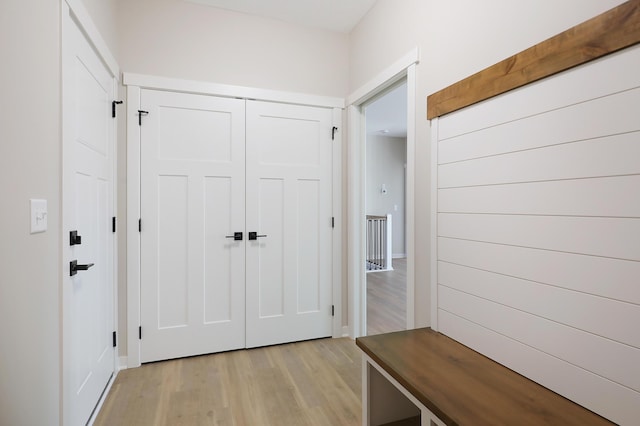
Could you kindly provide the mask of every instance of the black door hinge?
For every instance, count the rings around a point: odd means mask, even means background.
[[[332,305],[331,310],[331,316],[334,317],[335,315],[335,307],[336,306]]]
[[[139,326],[139,340],[143,339],[142,338],[142,328],[143,327]]]
[[[113,347],[115,348],[117,345],[117,335],[116,331],[113,331],[112,337],[113,341]]]
[[[141,219],[139,219],[139,225],[138,223],[139,227],[138,225],[139,231],[140,233],[141,231]]]
[[[114,100],[113,102],[112,100],[112,118],[115,118],[116,116],[116,105],[124,104],[123,103],[123,101],[118,101]]]
[[[115,233],[116,231],[116,217],[112,217],[112,232]]]
[[[332,129],[332,140],[335,140],[335,135],[338,130],[338,127],[333,126]]]
[[[334,228],[335,228],[335,217],[332,217],[331,220],[331,227]]]
[[[143,125],[142,124],[142,116],[144,115],[148,115],[149,113],[148,111],[140,110],[138,110],[139,120],[139,126]]]

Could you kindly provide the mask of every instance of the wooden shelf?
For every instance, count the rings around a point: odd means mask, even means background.
[[[429,96],[427,102],[427,119],[433,119],[547,77],[636,44],[640,42],[640,0],[629,0],[619,6],[485,69]]]

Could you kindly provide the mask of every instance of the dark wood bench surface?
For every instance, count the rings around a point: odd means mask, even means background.
[[[427,328],[357,338],[355,343],[361,349],[443,422],[448,425],[607,425],[613,424],[602,417],[505,367],[446,336]]]

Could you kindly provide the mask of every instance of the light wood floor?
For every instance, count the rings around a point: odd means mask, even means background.
[[[372,335],[402,330],[406,330],[406,258],[393,259],[393,271],[389,271],[373,272],[367,273],[367,334]]]
[[[146,364],[141,367],[120,372],[94,425],[133,425],[137,426],[156,425],[229,425],[248,426],[361,425],[361,354],[352,339],[326,339],[248,350],[238,351]]]

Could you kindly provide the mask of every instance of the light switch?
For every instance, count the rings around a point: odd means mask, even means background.
[[[37,199],[30,199],[31,211],[31,234],[36,233],[45,232],[47,229],[47,200]]]

